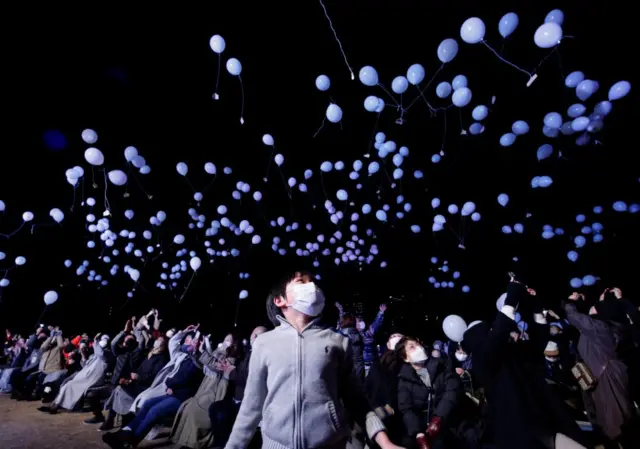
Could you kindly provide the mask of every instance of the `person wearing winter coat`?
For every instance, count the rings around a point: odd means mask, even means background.
[[[364,340],[360,332],[356,329],[354,316],[350,313],[344,313],[341,317],[338,332],[349,339],[353,353],[353,366],[356,377],[364,382],[365,375],[364,354],[363,356],[364,348]]]
[[[398,342],[396,350],[398,358],[404,362],[401,366],[398,375],[398,407],[401,414],[405,428],[405,446],[426,449],[455,448],[459,446],[453,430],[457,425],[458,416],[457,409],[464,393],[461,381],[458,375],[448,368],[445,361],[429,357],[424,347],[417,339],[405,336]]]

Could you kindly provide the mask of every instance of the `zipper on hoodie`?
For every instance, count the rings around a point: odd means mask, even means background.
[[[301,396],[302,384],[302,335],[295,329],[297,339],[296,344],[296,379],[295,394],[296,398],[295,405],[295,414],[294,437],[294,449],[303,449],[301,424],[302,406],[302,400]]]

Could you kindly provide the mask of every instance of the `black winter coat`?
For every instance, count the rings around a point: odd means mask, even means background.
[[[460,403],[463,394],[464,394],[460,378],[448,368],[446,362],[431,358],[427,361],[426,366],[432,385],[431,390],[424,384],[412,366],[403,363],[398,375],[398,407],[402,415],[407,434],[413,439],[419,433],[425,433],[428,423],[428,415],[429,393],[432,391],[430,417],[439,416],[442,420],[441,427],[457,427],[457,421],[456,410]]]

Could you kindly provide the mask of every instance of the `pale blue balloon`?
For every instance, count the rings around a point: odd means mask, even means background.
[[[387,216],[386,212],[382,210],[378,210],[377,212],[376,210],[376,218],[380,221],[385,221],[387,220]]]
[[[524,230],[524,226],[520,223],[516,223],[513,227],[514,231],[520,234],[522,234]]]
[[[435,209],[440,206],[440,199],[438,198],[433,198],[431,202],[431,207]]]
[[[587,217],[583,214],[578,214],[576,217],[576,221],[577,223],[581,223],[585,222],[586,218]]]
[[[567,253],[567,258],[572,262],[576,262],[578,259],[578,253],[575,251],[572,250]]]
[[[597,222],[594,222],[591,227],[594,232],[597,233],[601,232],[603,230],[603,226],[601,223]]]
[[[593,208],[593,212],[596,214],[601,214],[603,211],[603,207],[601,206],[596,206]]]
[[[451,83],[452,85],[453,90],[455,91],[461,88],[469,86],[468,85],[468,80],[466,76],[461,74],[455,76]]]
[[[415,170],[417,171],[414,171],[414,178],[417,179],[422,179],[424,176],[423,172],[419,170]]]
[[[374,86],[378,84],[378,75],[376,69],[371,66],[365,66],[360,69],[359,74],[359,78],[362,84],[369,86]]]
[[[556,235],[552,232],[554,231],[543,231],[542,236],[543,239],[548,240],[554,237]]]
[[[584,80],[585,76],[583,72],[579,71],[575,71],[571,73],[565,78],[565,83],[566,87],[570,88],[574,88],[578,86],[578,84]]]
[[[619,212],[626,212],[628,208],[627,204],[623,201],[616,201],[613,205],[613,207],[614,211]]]
[[[343,189],[341,189],[337,191],[336,195],[339,201],[345,201],[348,199],[348,195],[346,191]]]
[[[471,216],[472,221],[476,222],[480,221],[481,217],[481,214],[477,212],[474,212]]]
[[[567,111],[567,115],[572,118],[574,119],[581,116],[586,112],[586,108],[583,104],[577,103],[570,106]]]
[[[317,77],[315,81],[315,84],[318,90],[323,91],[325,91],[329,89],[330,85],[330,81],[329,77],[323,74]]]
[[[506,193],[502,193],[498,195],[497,200],[500,205],[504,207],[506,207],[509,201],[509,197]]]
[[[549,144],[543,144],[538,148],[537,153],[537,157],[538,161],[544,160],[545,159],[549,157],[553,154],[553,147]]]
[[[628,209],[630,213],[635,214],[639,212],[640,212],[640,204],[634,203],[630,205]]]
[[[439,163],[441,159],[441,156],[438,154],[433,154],[431,158],[432,163]]]
[[[408,69],[406,77],[409,83],[416,85],[420,84],[424,79],[425,75],[425,71],[424,67],[420,64],[413,64]]]
[[[585,146],[589,144],[591,140],[591,136],[585,133],[583,134],[582,134],[576,138],[576,145],[579,146]]]
[[[393,172],[393,178],[396,180],[401,179],[403,176],[403,170],[400,168],[396,168]]]
[[[545,126],[547,126],[550,128],[555,129],[559,129],[562,125],[562,115],[556,112],[550,112],[545,115],[545,116],[543,121]]]
[[[575,289],[581,288],[583,284],[582,279],[578,278],[572,278],[570,281],[570,286]]]
[[[326,117],[329,121],[333,123],[337,123],[341,121],[343,114],[343,113],[342,109],[338,105],[331,103],[327,108],[326,113]]]
[[[584,236],[580,235],[579,235],[574,238],[574,243],[577,248],[582,248],[586,243],[586,239]]]
[[[375,112],[379,105],[380,99],[377,97],[372,95],[367,97],[366,98],[364,102],[364,108],[369,112]]]
[[[484,132],[485,128],[481,123],[479,123],[475,122],[470,125],[469,130],[470,134],[474,135],[478,135]]]
[[[402,76],[398,76],[393,79],[391,87],[393,91],[397,94],[403,94],[408,88],[409,83],[406,77]]]
[[[470,287],[468,285],[464,285],[462,288],[462,292],[465,293],[469,293],[470,291]]]
[[[430,260],[432,264],[437,264],[438,260],[438,258],[434,256],[433,258],[432,256]]]
[[[368,204],[364,204],[362,207],[362,213],[365,214],[369,214],[371,211],[371,206]]]
[[[595,81],[586,79],[580,82],[576,88],[576,95],[581,101],[585,101],[591,97],[599,88],[599,84]]]
[[[554,138],[558,136],[560,131],[556,128],[551,128],[545,125],[544,127],[543,125],[543,134],[548,137],[550,138]]]
[[[377,132],[375,136],[375,141],[377,142],[384,143],[386,139],[386,137],[385,133],[381,132]]]
[[[379,168],[379,163],[375,161],[374,161],[370,163],[368,167],[368,171],[369,175],[370,175],[374,174],[378,172],[380,167]]]
[[[512,228],[510,226],[506,225],[505,224],[502,228],[502,232],[505,234],[511,234],[512,232]]]
[[[517,120],[519,121],[515,121],[512,125],[512,132],[517,135],[517,136],[526,134],[529,130],[529,126],[526,122],[522,120]]]
[[[575,133],[571,126],[572,122],[573,121],[566,121],[568,122],[564,122],[560,129],[561,133],[564,135],[571,135]]]
[[[467,106],[470,102],[472,98],[472,93],[470,89],[466,87],[461,87],[454,91],[452,97],[452,101],[454,105],[461,108]]]
[[[411,227],[411,231],[417,234],[421,232],[421,229],[419,225],[412,225]]]
[[[579,132],[583,131],[587,128],[589,124],[589,120],[587,117],[581,116],[582,117],[578,117],[573,120],[571,126],[574,131]]]
[[[459,210],[458,206],[454,204],[450,204],[447,209],[449,213],[453,215],[457,214]]]
[[[320,169],[321,171],[326,173],[332,171],[333,169],[333,164],[329,161],[325,161],[321,163]]]
[[[587,275],[583,277],[582,281],[584,286],[591,286],[595,285],[596,281],[596,278],[592,275]]]
[[[549,176],[540,176],[539,181],[539,187],[542,188],[546,188],[552,185],[553,183],[553,179]]]
[[[500,35],[504,38],[508,37],[510,35],[514,32],[517,27],[519,23],[519,16],[515,13],[511,12],[506,14],[501,18],[498,26]]]
[[[488,115],[488,108],[484,105],[478,105],[473,109],[472,114],[473,119],[477,121],[481,121],[485,119]]]
[[[588,226],[584,226],[583,228],[582,226],[581,233],[587,235],[588,235],[592,233],[592,228]]]
[[[595,234],[593,237],[593,242],[595,243],[599,243],[603,241],[603,236],[600,234]]]
[[[436,88],[436,94],[439,98],[443,99],[448,97],[451,93],[452,92],[452,88],[451,84],[445,81],[443,81],[438,84]]]
[[[545,18],[545,23],[555,23],[561,27],[564,21],[564,13],[559,9],[555,9],[551,11],[550,11]]]
[[[397,167],[400,167],[402,164],[404,160],[404,157],[400,154],[395,154],[392,159],[393,164]]]
[[[454,59],[458,52],[458,44],[456,40],[451,38],[443,40],[439,45],[437,49],[437,54],[438,58],[442,63],[446,63],[450,62]]]
[[[613,85],[610,89],[608,93],[608,97],[609,101],[612,101],[620,99],[624,97],[629,93],[631,86],[628,81],[619,81]]]
[[[506,147],[510,146],[514,143],[516,139],[516,135],[513,133],[507,133],[503,135],[502,135],[500,139],[500,145],[504,147]]]
[[[594,112],[599,115],[603,116],[603,117],[608,115],[611,111],[613,106],[611,102],[606,100],[598,103],[594,108]]]

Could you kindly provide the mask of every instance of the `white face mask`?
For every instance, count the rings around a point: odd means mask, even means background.
[[[400,341],[401,337],[392,337],[388,342],[388,348],[391,350],[395,350],[397,343]]]
[[[158,339],[157,338],[154,342],[153,347],[155,349],[159,348],[162,344],[162,340]]]
[[[409,353],[409,358],[412,363],[421,363],[427,360],[428,357],[423,347],[419,346],[421,347],[416,347],[414,350]]]
[[[172,338],[174,336],[174,332],[172,330],[168,330],[166,333],[166,337],[168,338]]]
[[[366,327],[366,325],[364,321],[360,321],[359,323],[358,321],[358,326],[357,326],[360,331],[364,331]]]
[[[556,362],[558,358],[557,357],[553,357],[545,356],[546,357],[544,358],[550,362]]]
[[[102,340],[99,342],[99,346],[104,349],[107,345],[107,341],[106,340]]]
[[[460,362],[463,362],[467,360],[468,359],[468,355],[466,353],[462,353],[456,352],[455,355],[456,359]]]
[[[292,308],[301,313],[312,317],[319,316],[323,311],[325,304],[325,297],[321,290],[320,291],[313,282],[302,284],[296,284],[290,287],[287,293],[292,297]]]

